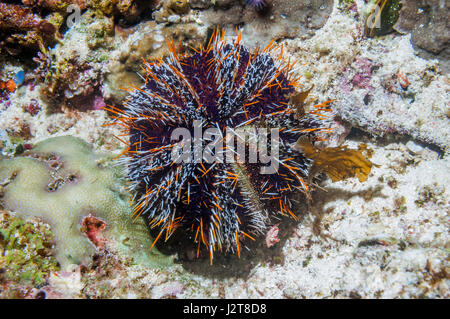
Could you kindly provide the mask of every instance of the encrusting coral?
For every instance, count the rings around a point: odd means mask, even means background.
[[[52,232],[48,229],[48,225],[31,220],[27,220],[4,211],[0,211],[0,283],[4,281],[14,281],[38,286],[44,283],[50,272],[59,270],[58,263],[52,255],[53,237]]]
[[[31,150],[16,158],[3,158],[0,162],[0,180],[2,184],[2,194],[1,201],[4,208],[24,216],[38,216],[51,225],[55,240],[55,256],[63,269],[71,264],[90,263],[96,250],[105,249],[112,251],[119,251],[133,258],[136,263],[158,266],[169,264],[171,258],[164,257],[156,250],[150,252],[151,238],[144,222],[138,218],[134,223],[130,216],[130,210],[127,200],[129,195],[122,190],[123,186],[121,177],[117,170],[107,167],[108,158],[94,154],[90,146],[79,138],[65,136],[48,139],[39,143]]]
[[[115,0],[111,1],[99,0],[25,0],[23,1],[10,1],[13,3],[0,3],[0,47],[5,48],[7,52],[13,55],[17,55],[24,49],[38,50],[45,51],[46,47],[50,46],[63,39],[64,28],[72,26],[67,21],[73,22],[75,15],[80,14],[81,11],[87,9],[99,16],[115,17],[118,22],[125,24],[129,24],[137,22],[141,15],[152,9],[156,1],[136,0]]]
[[[8,53],[15,55],[21,52],[23,48],[39,49],[56,42],[59,34],[58,30],[62,22],[62,16],[59,18],[49,15],[45,18],[39,14],[34,12],[31,7],[27,7],[16,4],[0,3],[0,43],[1,47],[5,48]],[[45,9],[60,11],[62,8],[49,7]],[[65,7],[69,4],[65,2]],[[23,1],[29,3],[32,1]]]

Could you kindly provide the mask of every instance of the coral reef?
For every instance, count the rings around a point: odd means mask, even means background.
[[[156,270],[149,268],[144,268],[138,265],[132,265],[127,261],[112,254],[104,254],[97,257],[92,267],[83,269],[83,273],[79,276],[79,282],[82,289],[80,292],[83,296],[90,298],[122,298],[125,296],[128,298],[173,298],[180,294],[185,288],[184,284],[187,280],[181,279],[179,270],[169,269]]]
[[[62,106],[84,110],[91,109],[96,96],[100,95],[100,86],[102,63],[107,57],[106,52],[111,46],[114,27],[113,18],[95,15],[94,11],[88,11],[80,17],[80,21],[76,24],[65,34],[64,41],[47,51],[39,52],[35,60],[39,64],[35,71],[38,83],[43,82],[39,88],[45,98],[53,107],[54,111],[59,111]],[[78,46],[73,46],[73,41],[77,42]]]
[[[101,17],[105,16],[116,20],[118,24],[125,25],[129,25],[135,23],[144,16],[148,15],[154,7],[156,1],[136,0],[116,0],[112,1],[96,0],[25,0],[19,5],[20,1],[14,1],[11,3],[0,4],[0,43],[1,47],[11,54],[16,55],[20,53],[23,48],[44,51],[48,47],[62,40],[63,36],[60,32],[73,25],[78,17],[74,16],[80,14],[82,10],[88,9],[89,12]]]
[[[141,67],[143,58],[148,60],[167,57],[170,53],[166,39],[169,39],[178,45],[181,52],[195,52],[190,48],[198,48],[204,43],[204,33],[199,26],[193,23],[177,24],[163,27],[153,21],[141,23],[138,28],[131,30],[127,33],[118,36],[118,41],[122,41],[120,47],[112,53],[106,66],[103,85],[101,89],[103,94],[104,98],[115,103],[121,103],[125,98],[128,92],[123,89],[132,86],[140,86],[141,81],[141,77],[145,75]]]
[[[5,206],[0,224],[0,298],[446,298],[450,298],[449,239],[449,117],[448,0],[393,1],[361,0],[272,0],[260,9],[243,0],[78,0],[6,0],[0,4],[0,152],[0,202]],[[102,109],[105,105],[120,106],[128,93],[121,88],[138,87],[147,73],[141,67],[143,61],[170,55],[166,40],[172,40],[188,56],[207,43],[216,25],[224,27],[230,37],[239,26],[243,33],[242,44],[248,47],[265,46],[273,39],[284,46],[285,56],[298,62],[294,74],[303,76],[302,94],[291,98],[299,113],[308,112],[315,101],[335,99],[329,121],[335,129],[324,142],[315,144],[313,156],[328,156],[326,149],[372,153],[373,167],[367,177],[361,165],[363,184],[355,177],[342,180],[328,167],[330,177],[320,176],[312,204],[298,207],[293,213],[300,214],[300,222],[284,219],[266,231],[266,241],[249,241],[250,251],[242,250],[240,259],[217,255],[212,266],[207,258],[196,259],[196,248],[167,243],[157,247],[166,254],[179,253],[175,265],[161,269],[145,263],[153,256],[144,256],[152,242],[145,227],[117,229],[131,212],[121,178],[112,178],[109,158],[125,151],[117,138],[121,130],[109,124],[112,114]],[[62,157],[54,161],[47,152],[35,152],[41,140],[62,135],[72,135],[91,143],[93,149],[86,149],[83,176],[88,173],[97,179],[70,180],[72,161]],[[67,194],[79,193],[79,186],[88,189],[90,180],[116,209],[113,215],[100,210],[83,210]],[[68,237],[73,245],[88,250],[74,254],[88,263],[58,269],[61,226],[70,219],[74,224]],[[384,32],[370,37],[366,23],[374,3],[385,4],[380,16]],[[27,177],[41,183],[38,190],[24,191],[21,181]],[[27,199],[8,209],[6,199],[13,195],[19,198],[19,188]],[[62,199],[60,204],[50,201],[60,219],[55,218],[43,202],[52,197]],[[9,172],[14,165],[21,172],[11,182]],[[127,241],[122,234],[140,234]],[[72,9],[81,8],[79,20]],[[105,162],[99,152],[109,152]],[[362,143],[368,146],[364,150],[357,148]],[[10,262],[7,255],[18,257]],[[34,250],[42,244],[46,249]],[[101,168],[92,163],[99,160]]]
[[[54,24],[36,14],[29,8],[18,5],[5,3],[0,3],[0,44],[9,54],[18,54],[23,47],[38,49],[47,45],[54,44],[56,40],[58,27]]]
[[[428,58],[440,57],[445,72],[448,73],[450,69],[449,56],[450,58],[450,32],[448,24],[450,5],[448,2],[444,2],[437,0],[422,0],[418,1],[402,1],[402,7],[399,16],[398,22],[394,25],[394,29],[402,33],[411,33],[411,41],[415,47],[421,49],[421,56]]]
[[[15,80],[10,79],[9,80],[4,82],[5,81],[0,81],[0,90],[9,92],[10,93],[15,91],[16,85],[14,81]]]
[[[341,118],[363,129],[382,136],[392,134],[410,135],[422,142],[434,144],[445,152],[450,142],[450,136],[444,128],[447,124],[445,96],[445,82],[444,78],[436,79],[430,79],[428,75],[434,67],[432,62],[418,60],[414,63],[405,56],[412,60],[413,54],[407,38],[397,42],[386,52],[381,53],[369,52],[364,59],[361,55],[350,63],[339,78],[341,91],[336,90],[337,109]],[[381,62],[381,58],[391,58],[400,62],[395,70]],[[434,135],[436,127],[441,127],[443,134]],[[423,109],[423,104],[431,103],[432,108]],[[418,88],[423,85],[427,86],[426,93]],[[413,78],[426,83],[422,84],[416,82],[412,83]],[[433,123],[433,127],[426,125],[426,122]],[[364,60],[364,66],[360,63]],[[404,119],[400,122],[398,118]],[[404,58],[399,57],[400,53]],[[429,92],[434,92],[431,96]]]
[[[159,1],[157,0],[89,0],[85,2],[87,8],[92,10],[98,15],[103,15],[107,16],[112,17],[120,24],[126,26],[132,24],[134,24],[140,20],[148,16]]]
[[[9,159],[2,159],[0,163],[0,179],[2,183],[2,202],[5,208],[26,216],[38,216],[51,225],[55,240],[55,256],[62,267],[66,268],[69,264],[90,263],[96,250],[105,247],[97,247],[99,242],[93,239],[103,235],[108,241],[108,249],[121,251],[133,257],[135,262],[152,265],[162,265],[169,262],[156,251],[149,252],[148,248],[151,244],[151,238],[145,225],[139,218],[133,223],[129,216],[130,210],[127,201],[128,196],[122,189],[120,177],[115,170],[107,167],[107,158],[95,155],[87,144],[81,140],[73,137],[57,137],[40,142],[22,156]],[[98,229],[92,230],[95,225]]]
[[[402,1],[402,7],[399,14],[399,19],[394,27],[397,31],[405,33],[410,32],[412,33],[411,39],[412,43],[418,47],[435,54],[440,54],[444,49],[449,55],[449,50],[450,32],[448,26],[448,21],[450,6],[446,1],[444,5],[440,0],[420,0],[418,1]]]
[[[10,136],[6,130],[0,130],[0,151],[1,151],[0,155],[7,156],[12,156],[20,154],[24,151],[25,147],[24,145],[25,145],[23,138],[19,136],[13,136],[15,135]],[[15,132],[10,132],[13,133]]]
[[[378,38],[366,38],[363,33],[366,8],[363,1],[356,1],[358,11],[334,14],[312,39],[304,41],[294,41],[293,46],[294,56],[305,63],[298,71],[312,74],[311,78],[307,78],[306,87],[314,86],[311,95],[337,98],[333,108],[338,119],[342,121],[378,136],[390,137],[401,136],[410,136],[420,142],[431,144],[445,153],[450,143],[450,133],[446,128],[448,124],[448,104],[446,100],[448,85],[448,79],[440,74],[444,67],[445,61],[435,60],[425,60],[417,56],[411,44],[409,35],[401,36],[395,33]],[[330,38],[329,34],[340,35]]]
[[[109,10],[99,14],[95,6],[91,8],[88,3],[88,10],[80,16],[80,21],[74,25],[65,33],[63,41],[48,51],[39,52],[34,60],[38,65],[34,72],[37,76],[37,83],[48,103],[52,105],[53,112],[58,111],[65,106],[71,109],[86,110],[92,109],[102,99],[114,103],[120,103],[126,95],[124,88],[128,85],[138,84],[139,80],[140,64],[144,56],[146,59],[168,55],[168,51],[165,39],[172,39],[182,44],[183,51],[190,47],[198,47],[204,40],[195,24],[189,23],[164,27],[152,21],[142,23],[137,26],[124,27],[117,23],[113,14],[108,15]]]
[[[39,286],[46,282],[46,278],[49,276],[50,272],[59,270],[59,266],[57,261],[52,255],[52,248],[54,244],[54,240],[53,235],[48,226],[37,220],[31,220],[27,221],[20,217],[12,215],[2,210],[0,213],[0,284],[9,281],[19,282],[25,285]],[[3,192],[3,185],[0,191]]]
[[[447,61],[450,54],[449,48],[450,34],[448,26],[448,21],[450,5],[438,0],[423,0],[417,1],[395,0],[371,0],[371,6],[368,11],[365,23],[365,35],[372,36],[384,35],[394,30],[403,33],[411,33],[411,41],[416,48],[423,49],[420,55],[427,57],[440,56],[443,61],[446,72],[448,72],[449,66]]]
[[[236,26],[241,26],[243,38],[246,44],[252,47],[264,47],[272,40],[276,40],[287,38],[298,37],[302,39],[310,38],[314,33],[314,31],[321,28],[327,20],[331,12],[333,5],[333,0],[308,1],[300,0],[275,0],[268,1],[264,10],[260,11],[252,9],[251,6],[245,6],[245,1],[236,3],[228,1],[216,1],[215,7],[202,12],[202,20],[206,22],[209,27],[218,25],[222,28],[227,29],[231,33]]]
[[[180,22],[181,16],[187,14],[190,10],[189,1],[185,0],[167,0],[161,2],[161,8],[154,13],[155,21],[159,23],[164,22],[175,23]]]

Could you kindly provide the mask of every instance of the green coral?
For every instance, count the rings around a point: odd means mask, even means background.
[[[109,163],[112,155],[100,155],[93,152],[92,147],[81,139],[69,136],[46,139],[39,143],[31,150],[16,158],[0,160],[0,180],[2,188],[1,202],[6,209],[27,216],[38,216],[51,225],[55,238],[55,255],[63,269],[71,264],[90,263],[98,248],[90,241],[82,224],[85,217],[94,217],[107,224],[101,235],[109,242],[115,245],[107,249],[114,249],[132,258],[135,263],[151,266],[161,266],[170,264],[171,260],[154,249],[150,250],[152,240],[144,220],[140,218],[133,221],[131,214],[132,210],[128,201],[130,195],[125,190],[125,180],[120,167],[110,167]]]
[[[0,271],[0,279],[4,279],[31,285],[35,286],[39,286],[45,283],[50,272],[59,270],[59,266],[57,261],[52,255],[52,248],[54,236],[47,225],[40,223],[33,223],[17,216],[13,216],[3,211],[0,215]]]

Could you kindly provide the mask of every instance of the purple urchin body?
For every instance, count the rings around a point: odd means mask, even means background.
[[[252,6],[258,9],[260,9],[265,6],[267,5],[269,0],[247,0],[247,4]]]
[[[112,112],[119,113],[115,121],[125,128],[124,133],[129,136],[128,146],[121,160],[128,168],[129,189],[135,192],[135,216],[143,215],[148,217],[151,227],[158,227],[160,231],[155,242],[161,237],[169,238],[178,227],[192,232],[197,246],[197,255],[202,245],[208,249],[211,261],[215,250],[229,250],[240,255],[241,243],[245,237],[252,239],[270,226],[270,217],[274,215],[287,215],[296,218],[292,208],[291,194],[296,191],[308,192],[307,179],[311,161],[295,149],[295,143],[301,135],[310,136],[320,131],[322,124],[321,118],[313,114],[298,121],[289,97],[296,91],[297,80],[292,79],[293,65],[283,58],[283,48],[272,43],[262,51],[252,52],[237,40],[227,43],[218,31],[207,46],[194,54],[181,56],[173,48],[167,60],[144,64],[147,71],[145,86],[133,89],[122,110],[113,107]],[[171,155],[176,142],[170,139],[176,128],[185,128],[194,134],[194,121],[201,121],[203,129],[214,128],[224,135],[227,128],[235,129],[252,125],[273,128],[280,128],[279,167],[275,174],[260,174],[263,163],[250,163],[247,158],[241,163],[216,162],[212,163],[200,162],[176,163]]]

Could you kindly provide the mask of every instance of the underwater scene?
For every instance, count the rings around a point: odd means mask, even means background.
[[[450,296],[450,158],[450,62],[450,2],[439,0],[1,0],[0,13],[0,299],[354,299],[430,298],[447,300]]]

